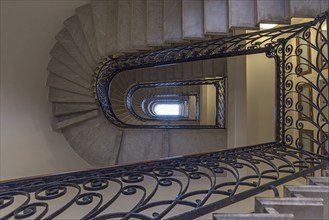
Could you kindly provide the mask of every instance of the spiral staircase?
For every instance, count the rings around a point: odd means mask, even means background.
[[[55,37],[57,41],[50,53],[52,57],[48,66],[49,75],[47,82],[49,89],[49,100],[53,106],[53,114],[56,120],[52,128],[62,132],[73,149],[84,159],[93,166],[104,166],[144,160],[156,159],[178,155],[204,152],[227,148],[227,133],[226,129],[212,130],[171,130],[121,129],[110,123],[103,115],[99,106],[95,92],[95,82],[99,70],[104,63],[111,58],[126,54],[136,53],[187,44],[193,41],[200,41],[232,34],[234,29],[258,29],[261,22],[270,23],[289,24],[292,17],[313,17],[328,8],[328,1],[314,1],[280,0],[276,1],[258,0],[231,1],[197,0],[115,0],[109,1],[95,0],[76,9],[76,14],[64,21],[64,27]],[[227,75],[226,58],[186,63],[154,68],[149,68],[127,71],[117,76],[111,89],[111,98],[114,104],[113,109],[122,120],[134,124],[144,124],[153,122],[142,122],[130,115],[125,106],[125,95],[129,87],[137,82],[156,82],[201,79],[212,77],[222,77]],[[182,88],[180,92],[192,92],[201,88],[193,88],[189,90]],[[163,89],[168,93],[176,93],[174,89]],[[145,95],[156,92],[149,90]]]

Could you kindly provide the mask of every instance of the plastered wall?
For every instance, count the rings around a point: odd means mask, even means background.
[[[55,42],[54,37],[61,29],[63,21],[74,13],[75,8],[89,1],[76,0],[54,1],[49,0],[43,1],[7,1],[1,0],[1,107],[1,161],[0,176],[1,180],[19,177],[90,168],[90,166],[74,153],[60,133],[53,132],[50,126],[51,118],[51,105],[47,102],[48,89],[45,84],[48,73],[46,69],[50,57],[48,53]]]

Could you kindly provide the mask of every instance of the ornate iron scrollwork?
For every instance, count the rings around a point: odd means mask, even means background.
[[[128,165],[19,180],[0,183],[0,208],[3,219],[15,218],[20,219],[48,219],[68,217],[71,212],[77,209],[75,218],[86,219],[134,218],[139,219],[192,219],[209,213],[267,190],[273,190],[277,186],[325,167],[329,159],[325,144],[329,144],[328,131],[328,69],[328,59],[329,31],[322,28],[325,22],[328,28],[329,11],[311,22],[275,29],[215,40],[143,54],[119,57],[106,63],[101,70],[97,82],[97,92],[100,103],[107,118],[119,126],[123,126],[113,113],[108,95],[109,84],[115,75],[125,70],[150,66],[229,56],[243,55],[264,52],[270,57],[275,57],[277,68],[277,142],[202,154],[185,156]],[[306,134],[307,140],[316,145],[314,151],[307,149],[298,132],[312,128],[314,136]],[[310,59],[305,54],[309,47],[315,57]],[[290,43],[299,38],[299,43]],[[305,111],[305,102],[310,109]],[[313,91],[311,96],[307,91]]]
[[[225,119],[226,121],[225,114],[226,99],[225,88],[225,77],[210,79],[200,80],[189,80],[185,81],[163,82],[137,83],[131,86],[127,93],[126,98],[126,105],[129,112],[136,118],[142,121],[152,120],[153,119],[148,119],[141,117],[134,111],[133,104],[133,96],[135,92],[141,89],[150,88],[173,87],[189,86],[198,85],[198,86],[205,85],[214,85],[216,88],[216,111],[215,119],[216,117],[215,125],[164,125],[166,126],[160,125],[142,125],[143,128],[188,128],[199,129],[206,128],[204,129],[221,128],[225,128]],[[141,127],[138,125],[126,125],[131,128],[136,127]]]
[[[73,211],[75,219],[108,219],[112,218],[157,219],[167,218],[172,219],[192,219],[264,191],[269,190],[278,185],[316,170],[324,166],[320,159],[317,155],[298,149],[273,143],[266,144],[202,154],[179,157],[157,161],[86,171],[14,181],[0,183],[0,209],[2,213],[2,219],[14,218],[23,219],[33,218],[38,219],[68,218]]]

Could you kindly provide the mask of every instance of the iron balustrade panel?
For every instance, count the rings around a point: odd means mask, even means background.
[[[329,122],[328,107],[329,109],[329,96],[328,89],[329,85],[328,70],[328,32],[327,28],[328,18],[328,13],[317,19],[317,23],[310,27],[306,27],[284,41],[276,50],[273,55],[277,57],[277,64],[280,70],[277,74],[278,86],[278,99],[277,103],[278,123],[278,142],[300,149],[314,152],[320,155],[325,155],[329,158],[328,150],[329,134],[328,126]]]
[[[114,217],[124,219],[132,218],[137,219],[192,219],[214,211],[264,191],[273,189],[276,196],[277,192],[275,187],[288,181],[315,171],[325,166],[324,159],[313,153],[294,148],[273,143],[268,143],[253,146],[161,160],[114,167],[20,180],[0,183],[0,209],[2,219],[14,218],[19,219],[51,219],[55,218],[66,219],[109,219]]]
[[[198,120],[199,116],[199,93],[191,92],[193,93],[184,93],[162,94],[156,94],[148,95],[143,98],[141,103],[142,109],[142,111],[145,116],[139,114],[139,117],[143,119],[140,120],[179,120],[188,120],[193,121]],[[162,102],[166,103],[175,102],[175,101],[180,102],[184,102],[188,101],[190,97],[194,97],[196,100],[196,115],[195,119],[189,119],[187,114],[189,109],[184,109],[185,114],[177,116],[156,116],[155,114],[151,114],[152,111],[150,109],[152,108],[150,103],[162,103]],[[138,114],[134,109],[134,105],[132,105],[132,109]]]
[[[214,85],[216,88],[216,101],[215,99],[216,105],[215,116],[216,120],[215,121],[215,125],[167,125],[168,128],[187,128],[200,129],[204,128],[208,129],[213,128],[225,128],[225,124],[226,116],[225,118],[226,94],[225,95],[226,77],[218,77],[218,78],[199,80],[191,80],[168,82],[157,82],[141,83],[137,83],[131,86],[127,93],[126,98],[126,105],[129,112],[136,118],[142,121],[151,121],[137,114],[133,107],[133,97],[136,92],[141,89],[152,88],[160,88],[177,87],[198,85],[202,86],[203,85]],[[163,126],[159,125],[143,125],[143,128],[163,128]],[[129,128],[139,128],[139,125],[129,125]],[[159,121],[167,120],[164,116],[163,119]]]
[[[116,75],[123,71],[134,69],[157,66],[179,63],[233,56],[244,55],[259,53],[270,53],[285,42],[289,38],[304,30],[317,24],[325,15],[321,15],[313,21],[306,23],[267,30],[240,35],[205,41],[195,43],[183,46],[180,46],[168,49],[163,49],[155,51],[129,55],[125,55],[114,58],[110,57],[108,61],[100,68],[96,82],[96,93],[104,114],[114,125],[125,128],[130,126],[119,120],[113,111],[110,99],[109,100],[110,93],[109,88],[114,77]],[[159,128],[169,128],[171,127],[161,126]],[[138,127],[143,129],[143,126]]]

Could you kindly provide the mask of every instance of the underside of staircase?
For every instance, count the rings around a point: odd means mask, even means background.
[[[136,53],[174,47],[178,45],[186,45],[192,42],[232,35],[232,31],[236,29],[259,29],[259,23],[268,23],[289,24],[292,17],[313,17],[328,8],[328,1],[324,0],[303,1],[293,0],[230,0],[115,0],[111,1],[99,0],[94,0],[89,4],[84,5],[76,9],[76,14],[64,21],[64,27],[55,37],[57,41],[50,53],[52,57],[48,66],[49,74],[47,84],[49,88],[49,100],[53,106],[53,114],[57,121],[52,125],[54,130],[61,131],[71,146],[81,157],[94,166],[103,166],[145,160],[157,159],[176,155],[214,151],[227,146],[226,130],[169,130],[121,129],[110,123],[103,115],[99,106],[95,90],[95,84],[99,69],[105,62],[114,57]],[[135,124],[140,122],[127,113],[124,96],[128,88],[135,83],[202,79],[210,77],[220,77],[227,76],[226,58],[178,64],[155,68],[147,68],[128,71],[122,73],[117,76],[111,89],[111,98],[115,104],[114,110],[124,121]]]

